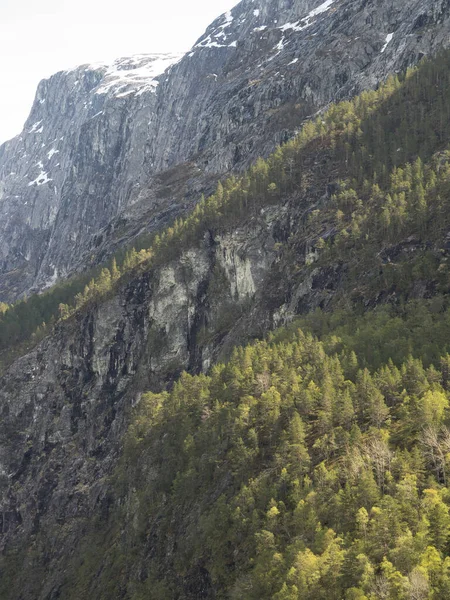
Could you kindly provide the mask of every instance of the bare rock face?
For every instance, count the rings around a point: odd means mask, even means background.
[[[446,44],[450,12],[446,1],[361,1],[338,0],[262,1],[243,0],[236,8],[213,23],[189,54],[174,67],[172,74],[162,85],[160,94],[173,103],[173,109],[180,118],[180,124],[167,122],[161,131],[166,139],[171,140],[171,129],[178,132],[169,146],[170,154],[155,160],[159,169],[167,165],[161,159],[167,158],[170,164],[197,153],[203,153],[208,168],[220,172],[253,160],[256,154],[265,154],[308,117],[331,102],[375,86],[390,73],[402,70]],[[161,144],[162,138],[155,136],[155,147]]]
[[[153,78],[180,57],[149,55],[116,61],[113,65],[83,66],[73,70],[59,73],[39,85],[34,106],[21,135],[0,148],[0,170],[2,197],[0,205],[0,287],[5,297],[13,297],[33,287],[43,289],[66,275],[73,261],[85,248],[87,240],[122,210],[147,178],[144,149],[148,137],[151,117],[155,109],[157,80]]]
[[[32,111],[21,135],[0,147],[0,299],[10,301],[27,292],[41,290],[86,265],[101,237],[104,248],[101,256],[107,255],[111,223],[129,223],[129,210],[138,205],[135,222],[150,231],[160,225],[159,212],[168,210],[167,202],[160,209],[157,194],[147,194],[156,175],[185,163],[191,164],[195,192],[210,178],[243,168],[259,155],[267,155],[275,145],[290,136],[302,121],[331,102],[377,85],[389,72],[400,71],[449,43],[450,8],[446,0],[365,0],[357,3],[352,0],[244,0],[231,11],[217,19],[184,58],[170,56],[140,56],[116,61],[113,65],[85,66],[58,74],[40,84]],[[172,197],[172,217],[187,208],[184,191]]]

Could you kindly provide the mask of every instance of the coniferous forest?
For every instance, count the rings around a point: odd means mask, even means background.
[[[136,526],[121,539],[120,523],[126,520],[127,503],[114,511],[107,526],[99,524],[89,556],[91,563],[83,566],[71,599],[82,594],[84,577],[91,578],[98,567],[96,560],[106,551],[108,567],[99,582],[99,597],[108,597],[107,586],[126,583],[143,540],[152,539],[155,548],[146,583],[126,587],[130,598],[177,598],[177,577],[186,576],[195,564],[203,564],[223,598],[327,599],[356,598],[449,598],[450,590],[450,559],[448,555],[450,528],[448,477],[450,442],[448,385],[449,355],[444,355],[437,366],[424,367],[422,360],[406,356],[396,365],[391,359],[376,369],[366,359],[367,367],[361,367],[351,338],[345,344],[335,336],[322,343],[308,333],[294,328],[277,332],[266,341],[235,350],[229,362],[213,368],[209,376],[183,376],[170,393],[146,394],[126,437],[124,453],[116,473],[117,490],[133,490],[139,498]],[[178,543],[167,557],[169,538],[183,531]],[[106,549],[105,530],[111,532]]]

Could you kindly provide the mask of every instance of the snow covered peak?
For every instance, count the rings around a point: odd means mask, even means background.
[[[110,65],[105,65],[106,71],[101,83],[99,87],[96,91],[97,94],[105,94],[113,92],[116,97],[122,97],[131,94],[141,94],[147,91],[151,91],[155,90],[158,84],[157,77],[163,73],[169,67],[178,61],[183,56],[180,54],[153,54],[149,55],[137,55],[116,60]]]
[[[117,59],[112,63],[101,63],[84,66],[84,71],[101,70],[104,72],[103,76],[95,92],[97,94],[110,94],[118,98],[133,94],[139,95],[147,91],[154,91],[159,83],[157,78],[171,66],[181,59],[182,54],[143,54]]]

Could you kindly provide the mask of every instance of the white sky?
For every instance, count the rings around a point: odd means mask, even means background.
[[[138,53],[187,51],[215,18],[235,5],[239,0],[0,0],[0,143],[20,132],[31,108],[37,84],[42,79],[62,69],[66,69],[83,63],[107,60]]]

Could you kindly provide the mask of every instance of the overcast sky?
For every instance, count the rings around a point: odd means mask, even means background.
[[[187,51],[210,23],[215,18],[236,4],[237,0],[29,0],[0,0],[0,143],[20,132],[30,110],[38,82],[57,71],[85,63],[107,60],[138,53]]]

